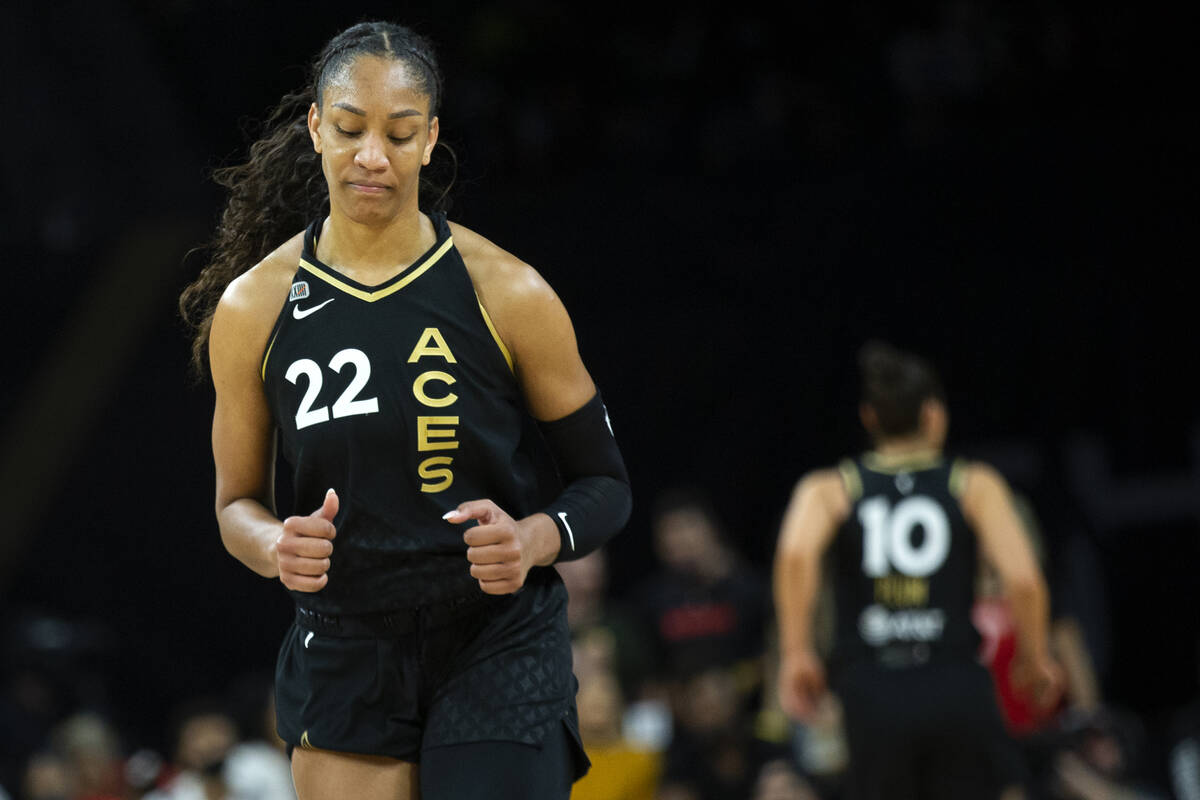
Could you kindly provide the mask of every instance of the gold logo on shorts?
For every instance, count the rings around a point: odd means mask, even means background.
[[[300,738],[300,747],[303,749],[314,749],[309,740],[308,733],[306,729],[302,734]]]

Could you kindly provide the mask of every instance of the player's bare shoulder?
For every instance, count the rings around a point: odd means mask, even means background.
[[[303,245],[303,233],[291,238],[253,267],[230,282],[223,293],[213,317],[210,346],[212,358],[221,358],[232,350],[258,357],[286,300],[299,260]]]
[[[834,469],[819,469],[808,472],[795,484],[783,520],[779,546],[781,555],[802,557],[814,555],[824,551],[837,527],[849,513],[849,500],[839,472]]]
[[[839,520],[844,519],[849,513],[850,502],[848,489],[842,472],[836,468],[821,468],[809,472],[802,477],[794,489],[795,496],[816,505],[832,518]]]
[[[533,303],[552,301],[557,299],[551,287],[536,269],[483,236],[460,224],[451,222],[450,226],[456,247],[461,255],[477,292],[490,313],[503,315],[510,307]]]
[[[985,462],[972,460],[964,462],[962,469],[962,486],[960,500],[963,510],[969,519],[973,519],[986,512],[989,507],[996,503],[1009,501],[1011,493],[1007,482],[1001,473],[991,465]]]
[[[218,314],[222,308],[232,313],[239,315],[273,309],[269,325],[273,325],[274,321],[285,300],[302,251],[303,233],[293,237],[268,255],[260,262],[230,282],[223,294],[218,306]]]

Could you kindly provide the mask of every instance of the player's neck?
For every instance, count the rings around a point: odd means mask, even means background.
[[[383,282],[405,269],[427,251],[436,242],[436,232],[431,222],[415,207],[381,226],[364,225],[336,212],[326,218],[317,243],[317,258],[364,285],[375,285]]]
[[[923,436],[918,436],[891,439],[884,441],[876,441],[873,452],[878,459],[884,462],[918,460],[937,457],[941,454],[941,448],[931,442]]]

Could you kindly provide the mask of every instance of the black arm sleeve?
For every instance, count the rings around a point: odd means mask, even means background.
[[[630,516],[632,503],[628,474],[615,440],[604,404],[598,391],[585,405],[563,418],[538,424],[556,465],[565,488],[553,502],[542,510],[555,521],[562,539],[557,561],[568,561],[580,558],[599,548],[623,528]]]

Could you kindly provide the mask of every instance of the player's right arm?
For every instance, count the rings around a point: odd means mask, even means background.
[[[1045,580],[1004,478],[993,467],[977,462],[968,466],[961,504],[965,518],[975,531],[984,556],[999,574],[1014,617],[1018,646],[1013,679],[1031,693],[1038,704],[1046,708],[1057,700],[1062,681],[1060,669],[1050,656],[1048,638],[1049,600]]]
[[[820,582],[821,561],[837,529],[849,513],[849,502],[840,475],[834,470],[820,470],[805,476],[794,490],[783,520],[776,554],[773,578],[780,651],[779,693],[782,709],[791,716],[802,719],[811,718],[825,689],[824,671],[813,643],[812,623]]]
[[[279,577],[288,588],[314,592],[325,586],[334,533],[331,520],[337,508],[337,496],[331,492],[315,515],[279,521],[274,511],[275,425],[264,390],[260,369],[268,338],[284,302],[299,253],[296,238],[233,281],[225,291],[214,314],[209,343],[210,365],[215,391],[212,439],[216,478],[216,514],[222,540],[229,553],[263,577]]]

